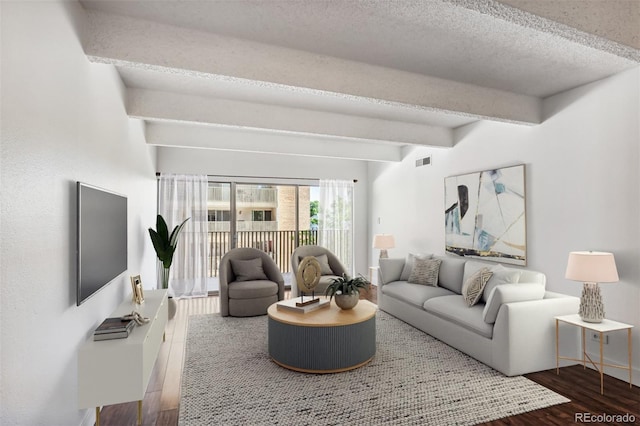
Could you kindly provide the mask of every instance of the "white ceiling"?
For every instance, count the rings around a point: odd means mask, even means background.
[[[463,0],[373,0],[364,2],[347,0],[199,1],[82,0],[90,24],[82,45],[93,62],[115,64],[127,88],[127,111],[133,117],[142,119],[155,129],[146,136],[150,144],[234,150],[227,140],[234,134],[238,151],[253,151],[264,145],[264,135],[269,135],[269,152],[291,153],[292,138],[299,142],[296,153],[397,162],[402,144],[453,146],[453,128],[479,120],[493,120],[531,126],[541,122],[541,98],[638,66],[640,59],[640,0],[609,0],[605,11],[601,1],[581,0],[536,1],[520,0],[489,1]],[[187,130],[188,140],[172,141],[176,124]],[[324,152],[313,146],[320,137]],[[597,19],[588,13],[591,6],[599,14]]]

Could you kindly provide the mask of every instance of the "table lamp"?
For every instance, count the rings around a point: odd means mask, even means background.
[[[374,237],[373,248],[380,249],[380,258],[388,258],[388,254],[387,249],[395,248],[395,241],[393,235],[385,234],[376,234]]]
[[[619,279],[615,263],[614,257],[612,253],[588,251],[581,251],[577,252],[570,252],[565,277],[570,280],[584,282],[580,302],[579,315],[583,321],[593,323],[600,323],[604,317],[604,307],[598,283],[606,283],[617,282]]]

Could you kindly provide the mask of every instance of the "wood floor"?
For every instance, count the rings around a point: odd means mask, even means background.
[[[599,374],[589,369],[583,370],[582,366],[561,367],[559,376],[552,370],[530,374],[526,377],[568,398],[572,402],[490,422],[484,424],[493,426],[502,425],[567,425],[585,423],[576,420],[578,413],[588,413],[593,416],[600,415],[623,415],[627,413],[635,417],[635,424],[640,424],[640,390],[637,386],[630,389],[629,384],[605,375],[605,396],[599,394]],[[177,426],[183,358],[186,337],[187,319],[189,315],[219,313],[218,296],[179,301],[176,317],[168,323],[166,330],[166,342],[162,345],[143,404],[143,425]],[[105,406],[101,414],[101,426],[135,425],[137,416],[137,402]],[[610,421],[588,423],[596,425],[626,424]],[[364,297],[376,303],[375,290]]]

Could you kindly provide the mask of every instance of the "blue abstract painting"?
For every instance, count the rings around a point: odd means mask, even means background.
[[[526,265],[526,230],[525,165],[513,166],[449,177],[445,178],[445,233],[446,251],[463,256],[468,256],[518,265]]]

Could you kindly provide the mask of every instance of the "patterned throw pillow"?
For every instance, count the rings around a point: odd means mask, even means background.
[[[486,285],[493,273],[488,268],[484,267],[477,271],[467,279],[467,280],[463,285],[462,294],[468,306],[470,307],[476,304],[481,298]]]
[[[417,254],[409,253],[406,258],[404,266],[400,277],[400,281],[408,281],[416,259],[431,259],[433,254]]]
[[[411,283],[437,287],[438,281],[439,268],[442,261],[438,259],[425,259],[415,258],[412,270],[408,280],[409,283]]]

